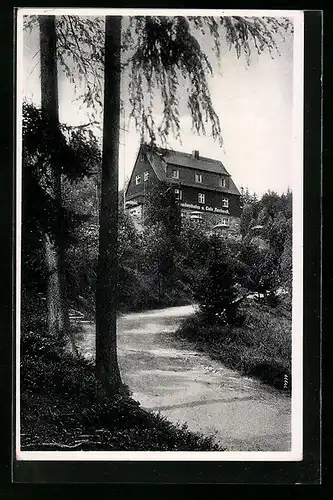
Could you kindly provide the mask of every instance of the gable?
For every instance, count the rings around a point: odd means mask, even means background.
[[[144,194],[147,187],[148,183],[144,181],[144,172],[149,172],[149,182],[153,182],[157,180],[162,180],[163,176],[163,171],[162,166],[152,161],[151,154],[141,145],[136,159],[135,164],[130,177],[125,193],[125,199],[129,200],[130,199]],[[141,176],[140,184],[136,184],[136,178],[137,174]],[[165,172],[164,175],[165,178]]]
[[[139,169],[139,165],[141,161],[142,147],[142,145],[140,145],[140,146],[132,172],[128,183],[126,189],[125,193],[125,197],[127,197],[129,192],[131,191],[131,187],[135,184],[135,176],[136,176]]]

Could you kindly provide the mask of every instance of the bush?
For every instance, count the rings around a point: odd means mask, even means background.
[[[274,308],[278,306],[280,301],[278,296],[274,291],[268,293],[265,298],[265,303],[269,306]]]
[[[233,265],[224,242],[219,237],[212,237],[210,240],[210,246],[207,257],[207,268],[199,273],[197,285],[194,291],[194,298],[198,304],[202,314],[208,321],[212,322],[224,320],[228,323],[232,323],[236,320],[237,304],[235,301],[237,294],[234,277]]]
[[[266,295],[268,293],[273,293],[279,287],[280,283],[278,272],[278,263],[275,255],[270,249],[260,249],[253,243],[243,243],[240,250],[239,257],[239,263],[237,271],[239,283],[249,291]]]

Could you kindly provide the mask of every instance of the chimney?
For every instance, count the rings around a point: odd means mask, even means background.
[[[197,159],[199,159],[199,151],[197,150],[193,150],[192,153],[192,158]]]

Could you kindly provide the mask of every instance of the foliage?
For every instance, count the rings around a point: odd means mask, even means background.
[[[247,238],[246,237],[250,232],[252,228],[255,224],[255,222],[253,210],[253,205],[249,204],[243,207],[242,212],[240,223],[240,232],[243,238]]]
[[[217,56],[220,56],[221,37],[226,39],[229,50],[235,49],[237,58],[244,54],[249,65],[251,60],[251,55],[253,48],[260,54],[267,49],[272,57],[279,51],[275,36],[276,35],[283,39],[287,31],[292,33],[292,25],[288,18],[283,17],[279,18],[263,16],[264,17],[251,17],[231,16],[213,17],[210,16],[206,17],[189,17],[189,20],[194,23],[195,28],[201,31],[202,34],[208,34],[213,37],[215,43],[214,48]]]
[[[288,214],[290,202],[277,205],[272,224],[265,226],[271,230],[271,248],[260,248],[250,232],[246,234],[242,242],[225,241],[218,238],[211,238],[205,227],[185,218],[179,221],[178,206],[168,185],[165,190],[161,187],[152,188],[145,212],[146,220],[142,234],[137,232],[130,217],[124,211],[120,204],[119,235],[119,308],[124,311],[146,309],[171,305],[178,305],[198,300],[208,300],[210,291],[217,301],[221,301],[216,317],[223,316],[222,298],[227,297],[230,291],[230,304],[236,298],[236,306],[242,296],[250,292],[265,294],[265,301],[272,303],[277,301],[276,292],[280,286],[286,286],[286,280],[291,270],[290,265],[287,271],[282,271],[282,257],[279,253],[279,235],[283,238],[289,235],[286,229],[291,223],[291,219],[287,219],[287,224],[282,231],[278,231],[281,210]],[[258,208],[258,200],[247,205],[256,218],[263,208]],[[286,245],[284,256],[285,266],[291,263],[291,246]],[[235,309],[228,307],[229,321],[239,320]],[[232,320],[232,314],[237,315]],[[257,222],[255,218],[253,224]]]
[[[60,68],[68,79],[74,85],[78,95],[77,100],[86,105],[91,112],[94,119],[98,117],[99,111],[101,111],[102,105],[104,58],[104,46],[105,24],[104,18],[93,16],[70,16],[63,15],[55,17],[57,38],[57,56],[60,64]],[[24,16],[24,30],[31,32],[38,26],[38,15]]]
[[[144,267],[145,259],[142,239],[135,229],[133,222],[129,214],[120,207],[119,212],[119,244],[118,249],[119,253],[118,294],[118,306],[120,310],[126,311],[128,310],[147,309],[156,302],[158,302],[157,296],[154,297],[154,287],[153,279],[148,272],[144,273]]]
[[[204,37],[210,37],[217,60],[220,60],[220,46],[227,46],[229,50],[235,50],[237,59],[244,54],[248,65],[253,51],[259,54],[266,50],[273,56],[279,53],[278,40],[283,40],[286,33],[292,32],[292,24],[287,18],[226,16],[221,17],[205,16],[138,16],[122,19],[123,29],[121,46],[122,54],[122,69],[129,81],[129,97],[131,108],[130,114],[142,136],[147,135],[153,143],[158,136],[164,144],[171,133],[180,138],[179,103],[180,95],[179,90],[183,87],[187,88],[187,106],[191,115],[193,130],[200,134],[209,133],[213,138],[222,142],[220,122],[212,104],[208,82],[208,77],[213,74],[212,64],[200,45],[200,40]],[[102,17],[68,16],[56,16],[57,42],[57,49],[60,65],[66,76],[76,87],[79,94],[78,98],[86,104],[95,118],[102,106],[102,84],[103,78],[105,21]],[[163,117],[160,123],[155,123],[153,108],[158,95],[163,102]],[[25,29],[32,30],[37,23],[37,16],[25,16]],[[76,81],[78,77],[81,88],[81,93]]]
[[[281,274],[282,280],[290,295],[291,295],[292,291],[292,279],[293,273],[292,250],[292,236],[291,231],[287,236],[284,243],[284,248],[281,257]]]
[[[245,187],[241,186],[240,191],[241,195],[240,202],[242,208],[246,206],[251,205],[257,202],[258,201],[257,194],[255,193],[251,194],[247,186],[244,190],[244,188]]]
[[[192,128],[199,134],[206,134],[206,124],[210,124],[210,135],[222,143],[220,123],[212,104],[207,77],[213,74],[212,65],[200,45],[196,32],[202,35],[208,35],[213,39],[216,56],[220,57],[221,40],[225,39],[230,48],[235,47],[237,58],[244,52],[249,64],[251,53],[251,45],[259,53],[266,49],[271,53],[278,50],[274,34],[282,35],[292,27],[288,19],[263,18],[225,17],[215,18],[211,16],[199,17],[191,16],[187,17],[179,16],[168,17],[146,16],[130,17],[130,23],[124,33],[125,46],[133,51],[128,60],[130,79],[130,103],[132,107],[131,115],[134,119],[137,126],[155,142],[156,132],[164,143],[170,133],[180,138],[179,104],[178,91],[184,85],[187,89],[187,105],[192,118]],[[157,92],[163,103],[163,120],[156,128],[152,110]]]
[[[212,68],[208,58],[202,50],[196,38],[191,34],[188,20],[184,17],[178,16],[173,17],[139,16],[130,20],[130,25],[125,33],[126,40],[129,46],[134,52],[129,61],[130,73],[130,83],[129,88],[131,109],[131,115],[134,119],[136,126],[142,128],[142,136],[146,130],[152,142],[156,139],[155,133],[156,129],[152,111],[155,95],[158,91],[163,103],[163,118],[157,129],[160,139],[164,144],[171,131],[177,138],[180,134],[179,107],[179,100],[178,93],[180,85],[187,87],[187,105],[192,117],[192,127],[198,133],[206,133],[205,122],[211,124],[211,134],[214,139],[221,139],[221,131],[218,117],[212,105],[207,79],[207,75],[212,74]],[[135,25],[135,38],[130,29]]]
[[[117,304],[118,310],[124,312],[178,304],[179,301],[188,303],[188,295],[183,289],[183,284],[178,280],[176,263],[172,268],[172,258],[170,259],[170,242],[166,241],[162,235],[162,229],[158,239],[156,237],[157,229],[147,228],[143,235],[137,232],[132,219],[124,209],[122,201],[122,192],[119,197],[118,240],[118,281]],[[78,197],[77,210],[89,216],[88,220],[80,224],[72,234],[72,243],[68,248],[66,254],[66,262],[69,298],[72,304],[90,317],[94,316],[98,246],[98,219],[96,215],[96,191],[93,178],[77,183],[75,191],[67,200],[70,205],[75,204]],[[163,296],[159,295],[158,276],[161,272],[165,277]]]
[[[181,223],[180,214],[180,208],[176,200],[172,187],[165,180],[157,185],[153,185],[149,190],[146,196],[145,213],[145,225],[149,227],[155,226],[159,226],[165,234],[170,234],[174,241],[179,236]]]
[[[79,227],[75,232],[75,241],[68,248],[65,255],[67,288],[68,298],[73,307],[77,308],[92,317],[95,311],[95,299],[96,277],[97,262],[98,242],[98,225],[92,220],[88,220]]]
[[[292,270],[292,192],[289,190],[281,195],[271,191],[266,192],[259,201],[247,192],[243,192],[244,200],[244,206],[241,217],[241,232],[243,240],[242,250],[240,254],[240,260],[244,265],[240,275],[244,285],[250,290],[265,292],[265,290],[273,290],[282,285],[291,293]],[[262,249],[258,248],[254,231],[254,226],[259,226],[259,237],[267,247]]]
[[[74,228],[71,234],[71,239],[65,254],[65,261],[67,288],[68,299],[72,307],[80,310],[92,318],[95,311],[95,299],[96,277],[98,250],[98,223],[99,201],[99,176],[95,173],[73,183],[64,181],[62,186],[63,202],[65,208],[75,207],[75,211],[81,218],[81,223]]]
[[[237,291],[235,285],[235,275],[232,260],[225,244],[219,237],[212,236],[209,241],[210,245],[206,257],[206,264],[204,269],[198,272],[198,278],[197,285],[194,292],[194,298],[198,304],[202,314],[211,322],[223,319],[229,323],[233,322],[236,318],[236,305],[235,300],[237,296]]]
[[[208,253],[210,245],[210,241],[208,236],[203,227],[188,219],[182,219],[180,238],[179,251],[176,255],[177,268],[179,273],[180,278],[188,288],[191,297],[193,295],[193,291],[197,283],[199,271],[204,269],[206,265],[206,257]]]
[[[241,312],[246,321],[240,326],[223,324],[220,322],[208,323],[202,315],[198,314],[185,320],[177,332],[177,336],[188,340],[198,349],[208,353],[211,357],[232,368],[238,370],[245,375],[258,377],[263,381],[280,389],[291,390],[291,312],[280,305],[276,308],[272,308],[267,305],[259,304],[252,300],[242,303]]]
[[[119,194],[119,220],[118,253],[119,261],[118,286],[118,309],[122,311],[141,310],[185,304],[198,299],[199,284],[203,295],[208,294],[209,286],[214,293],[228,294],[228,285],[226,280],[222,279],[223,270],[213,258],[213,241],[203,227],[188,219],[183,219],[179,228],[178,207],[173,198],[170,202],[169,197],[173,196],[171,190],[161,199],[158,190],[151,194],[151,200],[146,212],[147,218],[143,233],[137,232],[132,219],[124,209],[122,199],[122,193]],[[83,221],[71,234],[71,243],[66,250],[66,262],[69,298],[72,305],[92,317],[94,313],[96,273],[98,244],[98,212],[97,179],[93,176],[76,183],[73,191],[71,182],[67,193],[66,183],[64,201],[69,206],[75,206],[78,213],[88,217],[87,221]],[[280,258],[277,254],[278,245],[265,249],[259,249],[254,238],[247,237],[240,243],[227,241],[223,247],[232,276],[232,288],[237,297],[250,292],[255,293],[266,294],[266,301],[276,300],[275,293],[281,285],[291,292],[292,266],[291,229],[274,233],[286,239]],[[29,283],[33,283],[34,275],[39,286],[43,274],[37,275],[38,265],[43,265],[42,255],[35,259],[37,269],[31,272]],[[222,258],[223,250],[218,250],[218,263]],[[42,252],[37,241],[36,252]],[[217,273],[213,268],[216,263],[218,269]],[[211,271],[208,267],[211,258]],[[278,214],[274,220],[279,220]],[[211,272],[211,279],[207,278]]]
[[[152,185],[146,196],[146,201],[144,219],[144,231],[142,235],[142,246],[144,254],[144,260],[147,266],[155,268],[156,272],[158,294],[162,298],[167,289],[171,289],[174,283],[173,278],[175,274],[175,261],[174,257],[179,247],[179,239],[181,224],[180,208],[176,200],[172,187],[165,182],[162,182],[157,185]]]
[[[242,244],[238,258],[240,262],[238,269],[238,278],[241,285],[250,291],[262,294],[266,294],[268,292],[273,292],[279,287],[279,279],[276,260],[272,251],[268,249],[260,249],[252,243],[248,244]]]
[[[81,219],[72,208],[59,206],[59,200],[54,200],[49,193],[50,179],[48,173],[48,166],[52,164],[52,168],[58,168],[65,177],[70,181],[81,179],[92,174],[100,159],[97,143],[95,138],[90,135],[86,135],[82,130],[78,131],[74,128],[68,127],[64,130],[48,122],[40,110],[26,102],[23,106],[23,123],[22,127],[23,139],[22,164],[23,176],[23,207],[24,227],[32,231],[34,226],[40,234],[47,234],[54,238],[59,237],[58,231],[61,231],[61,236],[67,238]],[[60,225],[57,217],[60,210]]]
[[[41,175],[45,174],[45,165],[50,164],[60,169],[63,174],[68,178],[72,180],[85,177],[91,173],[96,169],[96,165],[100,162],[100,154],[98,144],[96,139],[90,130],[85,128],[65,125],[56,126],[53,122],[48,121],[46,117],[42,115],[42,111],[31,104],[24,101],[22,115],[23,156],[32,168],[33,168]]]
[[[74,298],[79,287],[75,285],[80,267],[71,266],[73,254],[82,250],[87,239],[82,238],[82,226],[87,225],[90,215],[86,203],[91,201],[89,190],[92,184],[88,179],[96,175],[96,169],[101,158],[96,140],[88,130],[64,126],[56,127],[45,119],[40,110],[24,102],[23,113],[22,185],[22,281],[24,294],[45,294],[47,273],[45,265],[43,240],[46,233],[54,240],[57,239],[66,248],[67,276],[69,283],[68,290]],[[49,164],[62,171],[62,194],[60,202],[52,197],[49,191],[49,183],[48,168]],[[81,254],[87,263],[87,254],[85,251]],[[84,194],[86,189],[85,198],[80,196]],[[80,239],[80,246],[76,245]]]

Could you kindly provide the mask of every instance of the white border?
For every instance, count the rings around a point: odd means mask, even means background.
[[[253,17],[253,16],[260,17],[268,16],[279,17],[287,17],[294,20],[299,16],[303,17],[303,11],[299,10],[281,10],[229,9],[224,10],[218,9],[194,9],[140,8],[53,8],[18,8],[18,15],[70,15],[93,16],[109,16],[107,15],[122,16],[155,15],[162,16],[190,15],[199,16],[224,16],[237,14],[238,15]]]
[[[303,407],[302,381],[303,373],[303,238],[303,86],[304,32],[303,11],[267,10],[208,10],[195,9],[191,10],[175,9],[78,9],[68,8],[50,9],[22,8],[17,10],[17,97],[21,96],[24,82],[23,65],[19,63],[23,58],[23,15],[64,14],[93,16],[102,15],[180,15],[216,16],[236,14],[246,16],[285,16],[293,20],[294,25],[293,76],[293,183],[292,187],[293,197],[293,301],[292,334],[292,444],[291,452],[138,452],[66,452],[58,451],[52,452],[20,451],[20,440],[20,333],[21,241],[21,207],[22,175],[20,166],[22,158],[22,101],[17,98],[17,144],[16,191],[16,336],[16,459],[22,461],[26,460],[65,461],[234,461],[302,461],[303,443],[303,431],[302,427]]]
[[[22,206],[21,202],[22,196],[22,107],[22,99],[19,97],[23,95],[23,83],[24,79],[23,68],[23,64],[18,62],[23,60],[23,17],[18,11],[16,28],[17,40],[16,64],[17,90],[16,100],[17,105],[16,112],[17,136],[16,147],[16,238],[16,278],[15,282],[16,288],[16,315],[15,319],[16,333],[16,350],[15,354],[16,364],[15,378],[16,382],[16,403],[15,407],[16,413],[16,426],[15,439],[16,453],[20,453],[20,341],[21,295],[21,235],[22,213]]]
[[[294,18],[294,26],[293,81],[293,161],[292,184],[293,200],[293,294],[292,317],[292,431],[292,453],[299,457],[298,460],[302,459],[303,451],[303,177],[304,173],[303,146],[303,139],[304,127],[303,118],[304,96],[304,17]]]

